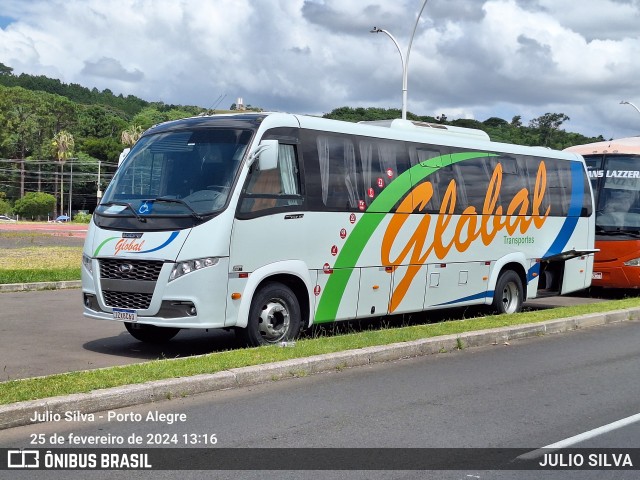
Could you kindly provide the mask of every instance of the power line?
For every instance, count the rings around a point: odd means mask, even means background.
[[[9,163],[14,164],[19,163],[23,163],[26,165],[44,165],[59,166],[60,162],[53,160],[39,159],[35,160],[29,159],[8,159],[0,158],[0,163]],[[103,166],[117,167],[119,163],[100,160],[80,160],[66,161],[64,165],[93,165],[97,166],[99,162]]]

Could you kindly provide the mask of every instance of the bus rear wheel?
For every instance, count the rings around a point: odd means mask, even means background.
[[[497,314],[510,313],[516,313],[520,311],[522,307],[524,291],[521,278],[517,273],[512,270],[507,270],[500,275],[497,282],[494,294],[493,305],[493,309]]]
[[[302,323],[299,303],[293,291],[285,285],[278,282],[274,282],[266,284],[257,291],[251,303],[247,327],[238,331],[249,346],[268,345],[295,339],[300,333]]]
[[[172,339],[180,330],[179,328],[159,327],[152,325],[141,324],[125,322],[125,326],[128,332],[135,338],[140,341],[147,343],[164,343]]]

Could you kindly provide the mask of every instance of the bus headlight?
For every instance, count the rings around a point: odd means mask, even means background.
[[[200,270],[208,267],[215,266],[219,262],[219,258],[215,257],[208,257],[204,258],[179,262],[175,264],[169,278],[169,282],[174,280],[190,273],[194,271]]]
[[[636,267],[640,266],[640,258],[636,258],[623,263],[626,266],[632,266]]]
[[[84,254],[82,256],[82,263],[85,268],[88,272],[92,274],[93,273],[92,268],[92,258]]]

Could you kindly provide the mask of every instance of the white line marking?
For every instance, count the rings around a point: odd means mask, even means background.
[[[563,448],[567,448],[579,443],[629,425],[634,423],[640,421],[640,413],[631,416],[591,430],[560,441],[532,451],[517,457],[518,459],[529,460],[543,456],[543,455]]]

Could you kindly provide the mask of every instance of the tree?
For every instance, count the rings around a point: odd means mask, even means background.
[[[161,111],[155,107],[146,107],[133,117],[133,121],[134,125],[140,125],[144,130],[152,126],[169,120],[169,117],[166,112]]]
[[[106,138],[88,138],[81,142],[80,143],[77,156],[79,157],[81,152],[83,152],[89,156],[99,160],[107,162],[111,161],[112,162],[117,161],[118,158],[123,149],[121,142],[113,138],[108,137]]]
[[[20,196],[24,196],[25,188],[25,160],[42,142],[41,135],[42,129],[38,120],[42,110],[42,102],[38,95],[22,88],[0,89],[0,118],[2,122],[0,126],[0,131],[6,131],[1,139],[3,150],[11,158],[16,159],[17,166],[20,171]]]
[[[401,116],[401,111],[398,109],[386,109],[370,107],[366,108],[360,107],[356,108],[348,107],[340,107],[333,110],[329,113],[323,115],[323,118],[327,118],[352,122],[367,121],[386,120],[399,119]],[[408,111],[407,116],[408,118],[419,119]]]
[[[0,75],[5,75],[7,76],[12,75],[13,69],[13,68],[7,66],[1,63],[0,64]]]
[[[23,217],[32,218],[38,218],[49,214],[55,208],[56,202],[56,198],[50,194],[39,192],[30,192],[15,202],[14,209],[15,213]]]
[[[480,122],[474,119],[457,119],[451,121],[450,124],[454,126],[473,129],[478,129],[483,130],[483,123]]]
[[[7,215],[12,215],[13,211],[13,208],[12,208],[10,203],[6,200],[6,195],[4,192],[0,192],[0,214]]]
[[[570,117],[563,113],[547,113],[530,121],[529,127],[539,131],[540,144],[544,146],[550,146],[553,134],[557,131],[564,122],[570,120]]]
[[[122,131],[121,136],[121,143],[128,147],[132,147],[138,140],[141,136],[143,132],[142,127],[134,124],[130,127]]]
[[[487,126],[492,127],[499,127],[508,125],[507,121],[501,118],[497,117],[491,117],[482,122],[482,123]]]
[[[65,130],[60,130],[54,137],[52,144],[56,151],[56,157],[60,167],[60,196],[61,212],[64,212],[63,177],[63,169],[64,165],[68,159],[72,158],[74,152],[75,142],[72,134]]]
[[[97,105],[88,105],[86,106],[81,106],[78,112],[77,125],[75,132],[77,139],[84,138],[104,138],[109,137],[115,140],[119,141],[118,135],[127,127],[128,121],[127,116],[122,112],[105,106]]]

